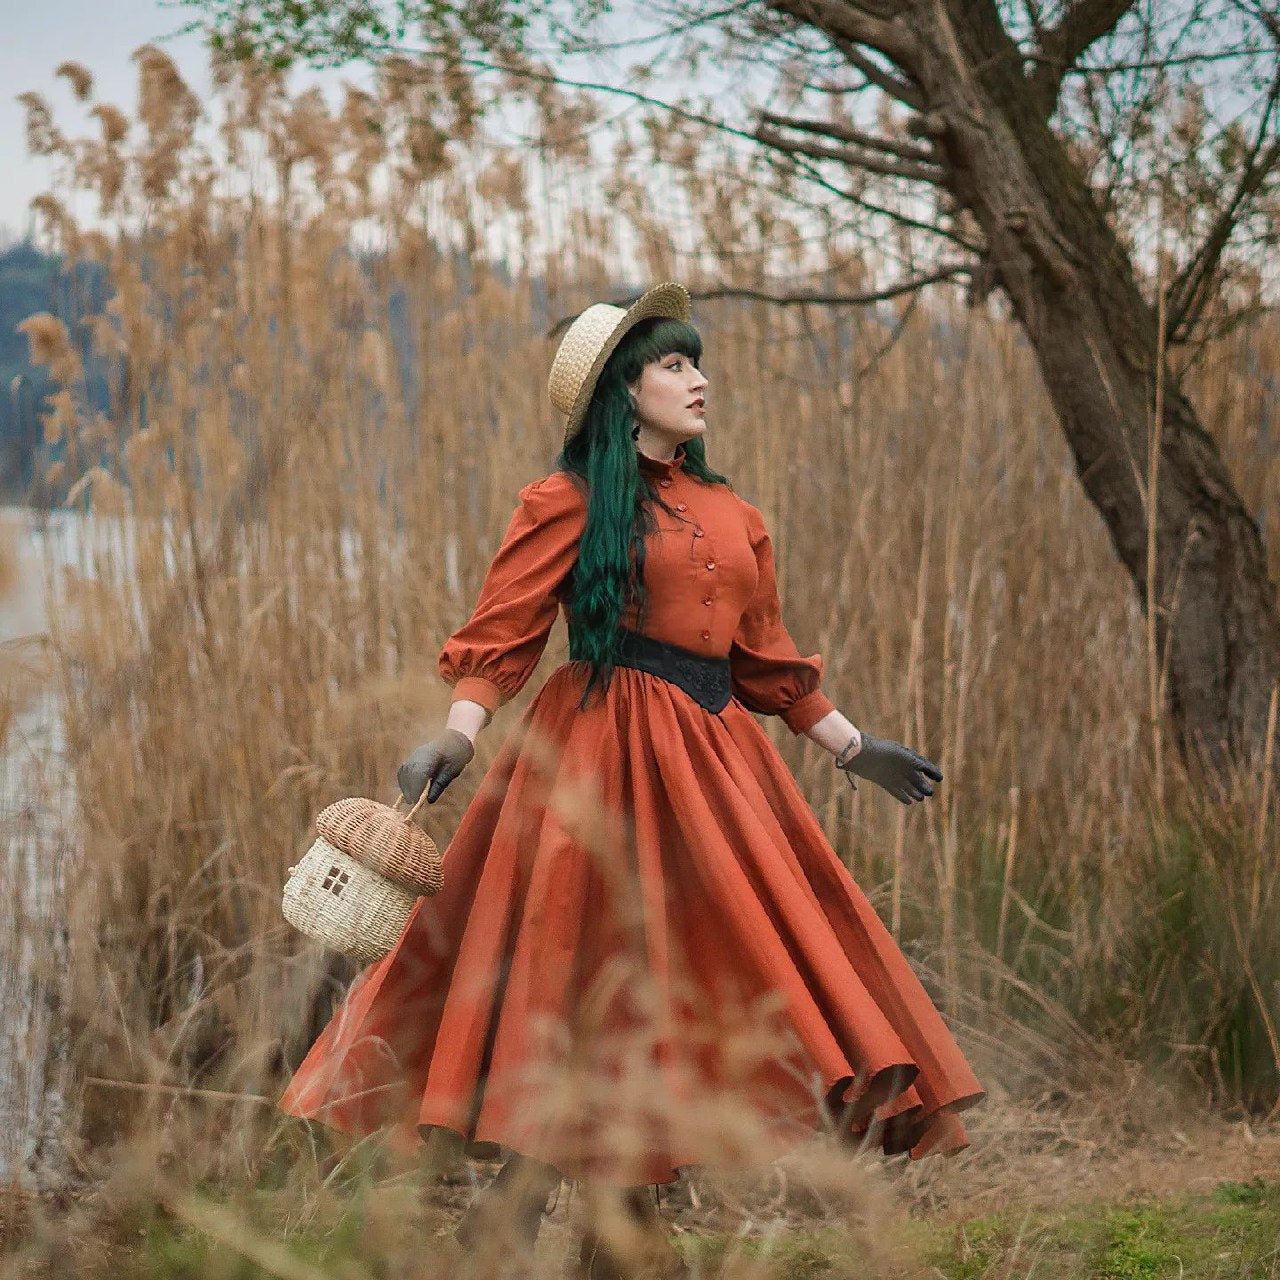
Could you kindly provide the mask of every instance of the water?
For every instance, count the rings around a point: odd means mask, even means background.
[[[3,886],[9,917],[0,939],[0,1178],[34,1188],[60,1182],[64,1169],[60,1136],[63,1093],[59,1078],[66,1061],[66,1046],[59,1041],[58,992],[54,977],[65,970],[67,939],[60,906],[63,871],[71,851],[73,797],[64,763],[65,747],[57,695],[47,678],[48,655],[43,563],[46,553],[65,563],[77,554],[80,541],[75,516],[39,523],[36,512],[0,507],[0,560],[8,569],[0,599],[0,677],[6,702],[16,709],[0,751],[0,834],[4,846]]]

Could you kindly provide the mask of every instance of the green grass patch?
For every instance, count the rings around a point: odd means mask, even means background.
[[[138,1249],[125,1274],[164,1280],[279,1280],[281,1272],[274,1258],[263,1266],[254,1258],[260,1245],[279,1252],[280,1257],[293,1260],[324,1275],[336,1277],[346,1273],[375,1277],[387,1274],[385,1262],[364,1248],[361,1215],[352,1211],[326,1230],[307,1229],[273,1232],[269,1221],[250,1225],[243,1239],[214,1238],[198,1227],[156,1213],[140,1230]],[[102,1275],[119,1274],[114,1267]]]
[[[1256,1179],[1222,1184],[1212,1191],[1123,1204],[1100,1202],[1068,1204],[1057,1211],[1009,1209],[962,1221],[904,1220],[886,1226],[889,1249],[871,1248],[837,1224],[815,1220],[804,1227],[745,1238],[692,1231],[679,1235],[679,1246],[701,1280],[744,1275],[767,1280],[1055,1280],[1280,1280],[1280,1181]],[[276,1249],[330,1279],[393,1280],[412,1259],[415,1277],[433,1280],[433,1242],[428,1231],[409,1240],[404,1229],[389,1231],[410,1203],[391,1203],[387,1196],[412,1195],[408,1188],[385,1188],[371,1199],[339,1197],[329,1202],[332,1212],[302,1223],[272,1196],[239,1203],[226,1220],[240,1225],[241,1239],[223,1230],[210,1233],[158,1210],[117,1222],[110,1261],[104,1269],[86,1268],[86,1280],[146,1277],[150,1280],[276,1280],[285,1273],[254,1258],[254,1245]],[[381,1200],[385,1213],[379,1223],[367,1211]],[[216,1198],[201,1197],[203,1204],[217,1206]]]
[[[680,1238],[680,1250],[697,1275],[709,1279],[724,1273],[729,1275],[742,1274],[743,1263],[754,1264],[749,1274],[758,1274],[771,1280],[830,1280],[851,1275],[854,1261],[848,1236],[833,1229],[808,1231],[786,1231],[745,1239],[689,1233]]]
[[[1263,1280],[1280,1280],[1280,1183],[1256,1180],[1224,1184],[1209,1194],[1182,1196],[1122,1206],[1099,1203],[1075,1205],[1059,1213],[1011,1211],[946,1227],[930,1223],[921,1223],[921,1259],[947,1280],[1012,1280],[1017,1276],[1045,1280]]]

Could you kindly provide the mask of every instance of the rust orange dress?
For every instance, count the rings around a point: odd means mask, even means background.
[[[657,510],[658,530],[646,539],[647,613],[624,621],[656,639],[731,662],[733,700],[717,715],[659,676],[617,667],[608,691],[580,709],[586,664],[561,664],[532,700],[490,767],[445,854],[443,891],[419,901],[395,949],[359,976],[278,1103],[285,1112],[412,1150],[434,1125],[463,1134],[478,1155],[506,1147],[556,1166],[563,1174],[632,1184],[672,1181],[682,1165],[768,1159],[821,1126],[889,1153],[956,1152],[968,1143],[958,1114],[984,1093],[917,976],[829,843],[776,749],[751,713],[776,714],[800,734],[833,709],[821,690],[822,659],[800,656],[781,619],[770,541],[759,512],[724,485],[705,485],[683,471],[681,450],[671,462],[639,459],[673,513]],[[536,666],[565,597],[587,508],[578,480],[560,471],[525,488],[470,620],[448,640],[438,664],[455,695],[495,709],[518,692]]]

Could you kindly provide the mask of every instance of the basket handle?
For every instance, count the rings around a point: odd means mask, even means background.
[[[403,819],[406,823],[412,820],[426,801],[430,789],[425,785],[418,799],[403,815]],[[399,793],[393,807],[398,813],[400,805],[408,803],[402,793]]]

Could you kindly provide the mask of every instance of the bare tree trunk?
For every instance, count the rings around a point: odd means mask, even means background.
[[[1149,440],[1157,397],[1158,317],[1139,291],[1133,264],[1113,233],[1079,171],[1052,132],[993,5],[980,0],[936,0],[912,29],[923,55],[912,70],[925,94],[928,123],[946,159],[947,184],[979,221],[990,249],[991,282],[1003,288],[1030,340],[1087,493],[1100,512],[1146,612],[1149,574],[1146,499]],[[1167,702],[1181,754],[1221,772],[1231,760],[1257,768],[1264,757],[1270,699],[1280,673],[1280,620],[1259,529],[1240,499],[1213,440],[1166,369],[1163,377],[1153,576],[1157,654],[1167,662]]]

